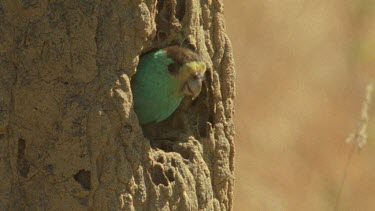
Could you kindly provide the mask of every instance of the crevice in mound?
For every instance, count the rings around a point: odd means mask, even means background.
[[[174,182],[175,181],[174,176],[174,171],[172,169],[168,169],[165,173],[167,177],[169,182]]]
[[[25,157],[26,143],[24,139],[19,139],[18,142],[18,147],[17,160],[17,164],[19,173],[22,177],[26,178],[28,174],[30,169],[30,165],[28,161],[27,161]]]
[[[206,77],[205,83],[204,85],[208,87],[206,89],[207,105],[208,103],[207,108],[208,112],[207,113],[208,116],[207,121],[212,125],[214,125],[215,121],[215,117],[214,119],[215,113],[215,109],[217,109],[213,106],[215,105],[214,98],[215,98],[213,94],[214,93],[213,86],[213,70],[209,68],[208,68],[206,72],[205,79]]]
[[[171,165],[176,168],[178,167],[177,164],[177,163],[176,159],[172,158],[171,159]]]
[[[163,156],[161,156],[157,158],[156,162],[163,164],[165,163],[165,160]]]
[[[165,152],[173,152],[173,146],[170,142],[169,144],[170,141],[164,140],[158,141],[160,140],[151,140],[150,142],[152,147],[155,149],[159,149]]]
[[[181,45],[185,36],[181,33],[183,33],[182,27],[184,18],[186,13],[187,13],[186,8],[186,4],[185,0],[159,0],[157,3],[157,10],[158,10],[155,21],[156,23],[156,36],[154,37],[154,41],[157,42],[163,46],[174,44]]]
[[[185,47],[193,51],[196,51],[196,46],[192,43],[190,41],[186,41],[184,45]]]
[[[167,39],[170,29],[171,22],[172,16],[172,9],[170,4],[166,3],[165,2],[164,0],[160,0],[157,2],[157,6],[158,12],[156,18],[156,23],[157,33],[155,38],[156,38],[158,42],[161,42]]]
[[[158,11],[162,11],[164,7],[164,0],[158,0],[157,3],[157,5]]]
[[[160,30],[160,31],[157,32],[157,36],[156,37],[159,42],[162,42],[166,40],[168,36],[166,32]]]
[[[169,184],[168,179],[166,175],[162,166],[158,164],[157,164],[152,167],[151,174],[152,182],[157,186],[161,184],[165,186],[168,186]]]
[[[165,153],[174,152],[180,154],[182,158],[186,160],[190,160],[192,156],[191,157],[191,153],[192,153],[190,148],[183,146],[179,145],[184,142],[186,141],[181,141],[161,140],[151,140],[151,142],[150,142],[153,149],[158,149],[164,151]],[[164,158],[162,160],[159,156],[156,160],[160,163],[162,163],[158,161],[165,161]],[[172,166],[176,167],[176,164],[174,160],[172,160]],[[174,162],[174,166],[173,164]]]
[[[32,7],[30,8],[35,8],[39,5],[37,4],[40,4],[39,0],[23,0],[21,1],[23,8],[27,8],[25,9]]]
[[[190,153],[189,149],[185,148],[180,148],[182,149],[177,152],[183,157],[181,158],[183,158],[187,160],[191,159],[190,158]]]
[[[73,176],[76,181],[86,190],[90,190],[91,188],[91,184],[90,179],[91,181],[91,175],[90,171],[88,171],[81,169],[74,175]]]
[[[185,0],[179,0],[178,2],[177,0],[176,11],[176,17],[181,23],[185,15]]]

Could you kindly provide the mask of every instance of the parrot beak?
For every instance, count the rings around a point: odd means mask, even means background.
[[[202,82],[203,78],[198,76],[194,76],[185,83],[182,90],[183,94],[187,96],[191,96],[193,100],[197,98],[201,91],[202,86]]]

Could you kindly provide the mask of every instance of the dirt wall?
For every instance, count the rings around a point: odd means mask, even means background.
[[[65,1],[49,0],[0,0],[0,210],[199,210],[232,210],[233,188],[234,127],[233,123],[234,71],[231,45],[224,31],[223,14],[223,4],[220,0],[208,1],[145,0],[129,1],[69,0]],[[163,124],[143,129],[139,126],[133,105],[130,81],[135,71],[140,55],[154,48],[160,48],[173,44],[180,44],[195,50],[203,57],[209,67],[206,81],[200,96],[195,102],[185,100],[177,112]]]

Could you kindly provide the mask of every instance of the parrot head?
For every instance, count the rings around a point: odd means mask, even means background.
[[[202,88],[202,83],[205,78],[206,65],[199,57],[196,53],[188,49],[176,46],[172,46],[164,49],[168,57],[174,61],[168,67],[170,73],[180,82],[181,86],[178,94],[190,97],[194,100],[200,93]]]

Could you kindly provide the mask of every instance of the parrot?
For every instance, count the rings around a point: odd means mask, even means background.
[[[164,48],[152,51],[145,54],[140,58],[136,71],[131,80],[131,85],[133,96],[134,110],[138,117],[139,123],[143,125],[150,123],[158,123],[168,118],[177,109],[184,97],[188,97],[194,100],[200,94],[202,87],[202,83],[205,78],[206,65],[195,52],[186,48],[178,46],[170,46]]]

